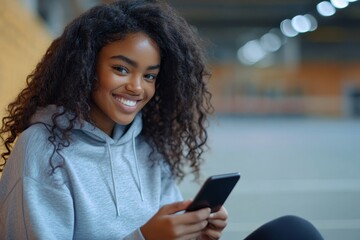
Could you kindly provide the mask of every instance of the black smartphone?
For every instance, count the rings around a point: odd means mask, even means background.
[[[211,212],[217,212],[225,202],[228,197],[233,189],[240,178],[240,173],[236,172],[235,173],[231,173],[216,175],[209,177],[203,185],[195,197],[192,203],[188,207],[185,211],[194,211],[203,208],[207,208],[207,207],[211,208]]]

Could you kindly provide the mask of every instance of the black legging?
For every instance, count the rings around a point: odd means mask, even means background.
[[[285,216],[276,219],[265,224],[260,227],[244,239],[247,240],[323,240],[323,238],[316,228],[312,224],[306,220],[302,218],[295,216]]]

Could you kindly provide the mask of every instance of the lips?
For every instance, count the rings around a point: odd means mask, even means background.
[[[115,95],[113,95],[114,99],[119,102],[126,106],[130,107],[134,107],[136,105],[137,101],[135,100],[126,99],[126,98]]]

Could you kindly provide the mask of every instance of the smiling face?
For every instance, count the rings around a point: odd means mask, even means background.
[[[95,125],[109,135],[111,135],[115,123],[123,125],[127,125],[131,123],[139,111],[148,103],[155,93],[155,81],[160,69],[160,51],[158,45],[144,33],[134,33],[128,35],[123,39],[116,41],[104,46],[101,50],[98,55],[96,66],[96,72],[98,80],[98,86],[92,93],[92,97],[93,103],[91,107],[90,114],[91,118]]]

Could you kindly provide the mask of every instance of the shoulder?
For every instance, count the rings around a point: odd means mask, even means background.
[[[16,144],[22,143],[23,144],[39,143],[43,143],[48,141],[48,138],[51,134],[50,130],[51,126],[42,123],[38,123],[33,125],[32,125],[22,132],[18,139]]]
[[[44,123],[35,123],[31,125],[21,134],[26,134],[31,133],[33,135],[50,135],[52,126],[48,124]]]
[[[46,149],[46,146],[50,143],[48,140],[50,133],[49,129],[43,124],[36,124],[32,125],[20,134],[13,149],[12,154],[21,153],[28,154],[30,150],[30,153],[34,153],[34,149]]]
[[[18,164],[18,166],[22,166],[22,175],[24,176],[35,177],[35,175],[45,172],[49,172],[50,167],[49,160],[54,150],[54,146],[50,143],[49,138],[51,134],[49,129],[46,125],[42,124],[34,124],[27,129],[23,132],[21,134],[17,140],[9,159],[9,164],[13,162],[14,163]]]

